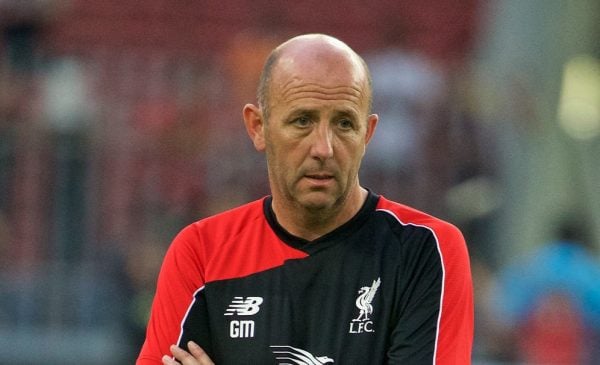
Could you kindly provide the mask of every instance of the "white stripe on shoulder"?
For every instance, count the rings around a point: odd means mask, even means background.
[[[440,259],[442,270],[442,284],[440,296],[439,314],[437,319],[436,334],[433,361],[433,365],[435,365],[436,361],[438,344],[440,327],[442,315],[443,303],[445,284],[445,271],[443,254],[440,245],[438,238],[434,229],[426,225],[418,224],[410,222],[403,222],[393,211],[386,209],[380,208],[375,211],[381,211],[391,215],[393,217],[401,224],[404,226],[410,225],[427,229],[431,232],[435,239],[438,252]]]
[[[203,284],[203,286],[196,290],[193,294],[192,300],[186,311],[185,315],[184,315],[180,324],[180,334],[176,344],[179,345],[183,337],[183,326],[190,312],[196,301],[196,297],[198,293],[204,290],[205,286]]]

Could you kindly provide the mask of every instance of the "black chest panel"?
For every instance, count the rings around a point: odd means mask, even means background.
[[[442,279],[441,265],[435,242],[430,231],[421,227],[401,225],[385,212],[371,212],[350,230],[343,230],[316,243],[307,243],[303,249],[310,254],[307,258],[288,260],[281,266],[240,278],[209,282],[197,295],[183,328],[182,345],[191,339],[203,344],[215,364],[381,364],[386,363],[386,353],[401,331],[404,321],[408,327],[414,323],[430,327],[423,341],[431,342],[431,353],[433,349]],[[434,299],[420,304],[433,306],[429,311],[414,311],[408,299],[420,293],[427,293]],[[429,318],[412,318],[415,313],[420,313]]]

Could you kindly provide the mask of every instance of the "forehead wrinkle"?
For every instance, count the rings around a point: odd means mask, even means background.
[[[354,104],[359,105],[360,99],[352,95],[347,95],[347,97],[342,97],[338,94],[332,95],[334,94],[326,94],[314,92],[300,92],[302,93],[297,93],[284,101],[290,102],[294,102],[298,100],[310,98],[329,101],[342,100],[346,100],[351,102]]]
[[[292,102],[293,101],[304,98],[318,98],[326,100],[331,100],[342,99],[351,101],[357,104],[360,104],[362,93],[361,89],[355,86],[348,86],[344,85],[338,86],[325,86],[315,83],[306,83],[297,86],[285,87],[281,94],[283,100]],[[289,86],[290,82],[288,82],[286,86]]]

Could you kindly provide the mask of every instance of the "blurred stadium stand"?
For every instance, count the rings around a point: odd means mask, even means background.
[[[384,155],[369,153],[366,160],[378,169],[365,169],[362,180],[376,191],[456,222],[466,234],[473,259],[479,316],[475,353],[476,363],[489,364],[515,360],[494,348],[495,335],[486,302],[495,271],[512,257],[548,239],[547,222],[558,213],[583,206],[591,212],[592,240],[599,238],[600,217],[597,167],[598,137],[583,145],[566,138],[557,127],[547,127],[555,121],[562,66],[573,54],[589,52],[598,59],[598,5],[592,0],[566,4],[560,1],[502,2],[437,0],[307,1],[279,2],[264,0],[201,1],[187,0],[0,0],[0,229],[0,364],[131,364],[141,344],[148,309],[163,252],[176,232],[192,221],[268,193],[264,162],[248,140],[241,125],[241,105],[253,101],[257,78],[268,50],[291,35],[317,31],[337,36],[359,51],[380,73],[377,78],[394,80],[381,108],[398,118],[397,127],[412,137],[392,139],[406,155],[385,159]],[[554,161],[564,150],[585,166],[581,171],[567,159]],[[580,177],[572,194],[561,193],[570,183],[568,176]],[[405,73],[391,76],[388,62]],[[551,37],[567,29],[561,43]],[[527,61],[511,70],[514,59]],[[542,170],[546,172],[539,180],[533,176]]]

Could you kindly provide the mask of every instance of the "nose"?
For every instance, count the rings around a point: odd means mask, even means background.
[[[320,122],[313,131],[313,139],[311,149],[311,157],[321,160],[325,160],[333,157],[333,145],[332,147],[333,132],[330,127],[328,123]]]

